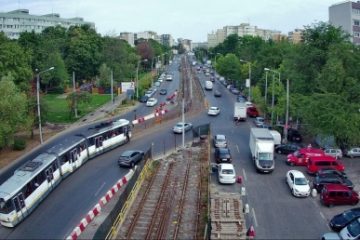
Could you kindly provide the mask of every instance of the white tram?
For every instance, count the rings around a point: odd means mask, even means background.
[[[14,227],[33,211],[41,202],[61,181],[61,180],[84,164],[89,159],[111,149],[130,141],[131,135],[130,121],[123,119],[115,121],[105,124],[101,124],[87,131],[82,135],[75,135],[67,138],[62,142],[52,147],[45,152],[40,154],[32,160],[27,162],[14,172],[12,176],[0,185],[0,223],[7,227]]]

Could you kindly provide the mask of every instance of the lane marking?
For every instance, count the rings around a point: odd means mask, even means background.
[[[254,221],[255,227],[258,227],[258,225],[256,217],[254,208],[252,208],[253,219]]]
[[[236,147],[239,154],[240,153],[238,145],[236,143]]]
[[[247,177],[245,169],[242,169],[245,182],[246,180],[247,182]]]
[[[106,183],[104,181],[103,183],[95,193],[94,197],[95,196],[97,196],[100,192],[102,189],[102,187],[103,189]]]
[[[320,215],[326,222],[326,219],[323,213],[320,211]]]

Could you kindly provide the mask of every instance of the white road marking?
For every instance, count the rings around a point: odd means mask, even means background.
[[[246,180],[247,182],[247,177],[245,169],[242,169],[245,182]]]
[[[97,196],[100,192],[103,187],[104,189],[104,187],[106,183],[104,181],[103,183],[95,193],[95,196]]]
[[[326,222],[326,219],[323,213],[320,211],[320,215]]]
[[[252,208],[253,219],[254,221],[255,227],[258,227],[258,225],[256,217],[254,208]]]
[[[236,145],[236,146],[238,153],[240,153],[238,145]]]

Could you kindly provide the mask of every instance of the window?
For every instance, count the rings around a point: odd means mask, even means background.
[[[12,204],[11,200],[9,200],[6,202],[2,201],[4,200],[2,198],[0,201],[0,213],[6,214],[11,212],[14,209]]]
[[[360,26],[360,20],[353,20],[353,24],[356,26]]]

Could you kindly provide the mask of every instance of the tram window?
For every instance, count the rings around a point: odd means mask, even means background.
[[[103,137],[101,136],[97,137],[95,140],[95,144],[96,148],[101,147],[99,146],[103,146]]]
[[[22,193],[19,193],[18,195],[13,198],[13,199],[15,206],[16,211],[19,211],[25,206],[24,197]]]
[[[5,202],[1,200],[0,203],[0,213],[7,214],[11,212],[14,208],[14,207],[11,201],[9,200]]]
[[[76,161],[78,158],[77,149],[76,148],[74,149],[70,152],[70,158],[73,160],[71,161]]]
[[[63,155],[59,157],[59,158],[61,165],[64,163],[66,163],[68,160],[66,154]]]
[[[93,137],[88,139],[89,140],[89,144],[90,146],[95,145],[95,138]]]
[[[49,183],[52,179],[53,181],[54,176],[53,178],[53,170],[51,167],[49,168],[45,171],[46,177]]]

